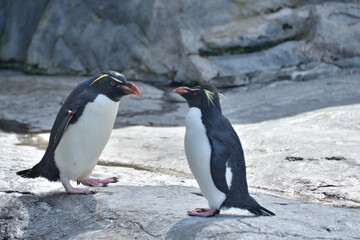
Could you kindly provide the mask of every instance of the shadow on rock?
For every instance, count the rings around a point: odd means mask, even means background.
[[[240,221],[247,218],[256,218],[256,216],[240,216],[226,215],[222,214],[215,217],[208,218],[196,217],[189,217],[182,220],[173,225],[167,233],[165,239],[169,240],[186,239],[194,239],[198,238],[200,239],[208,235],[207,230],[210,235],[216,227],[222,228],[225,232],[221,231],[226,235],[226,229],[223,229],[224,224],[220,224],[225,221]],[[219,232],[218,230],[214,231],[218,234]]]
[[[28,224],[26,233],[23,237],[26,239],[55,239],[62,238],[67,239],[82,233],[102,229],[99,225],[95,223],[95,216],[97,204],[95,197],[92,195],[70,195],[63,193],[51,193],[43,196],[28,195],[24,195],[18,198],[27,210],[28,214]]]

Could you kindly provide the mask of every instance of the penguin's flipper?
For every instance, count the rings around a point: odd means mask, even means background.
[[[46,177],[51,181],[56,181],[59,177],[59,171],[55,165],[53,159],[53,155],[59,143],[71,120],[74,116],[78,109],[74,110],[66,110],[65,113],[60,110],[55,121],[53,128],[51,132],[49,143],[48,147],[43,157],[40,162],[33,167],[34,168],[24,170],[17,172],[17,176],[18,175],[25,178],[36,178],[42,176]]]
[[[215,137],[217,136],[212,136],[210,143],[211,147],[211,159],[210,166],[212,178],[216,187],[222,192],[226,194],[228,194],[229,190],[229,186],[226,179],[226,170],[228,161],[231,155],[231,150],[226,142],[222,139]]]
[[[73,110],[71,109],[65,109],[65,111],[60,111],[58,114],[51,132],[51,134],[48,147],[43,158],[44,159],[50,158],[54,153],[57,147],[61,140],[63,135],[65,132],[71,120],[75,115],[79,108]]]

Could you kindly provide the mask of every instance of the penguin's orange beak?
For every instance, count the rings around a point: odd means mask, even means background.
[[[128,94],[136,94],[139,99],[140,97],[140,92],[136,85],[130,82],[128,82],[127,85],[123,85],[121,88]]]
[[[182,94],[188,93],[189,88],[187,87],[182,86],[184,87],[179,87],[174,89],[173,91],[176,93],[181,95]]]

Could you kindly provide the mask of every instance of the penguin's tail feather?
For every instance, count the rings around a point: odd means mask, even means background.
[[[253,207],[248,209],[250,212],[256,216],[275,216],[275,214],[269,210],[263,207],[258,204],[257,205]]]
[[[35,178],[40,177],[40,174],[33,168],[29,169],[23,170],[22,171],[18,171],[17,174],[18,175],[24,178]]]
[[[253,198],[248,194],[247,195],[247,196],[238,200],[240,198],[231,198],[230,200],[229,196],[225,201],[222,206],[225,207],[229,208],[233,207],[242,209],[247,210],[251,213],[256,216],[275,216],[275,214],[269,210],[263,207]]]

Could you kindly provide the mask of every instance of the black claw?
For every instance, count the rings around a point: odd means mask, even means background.
[[[98,192],[94,191],[90,191],[90,194],[96,194]]]

